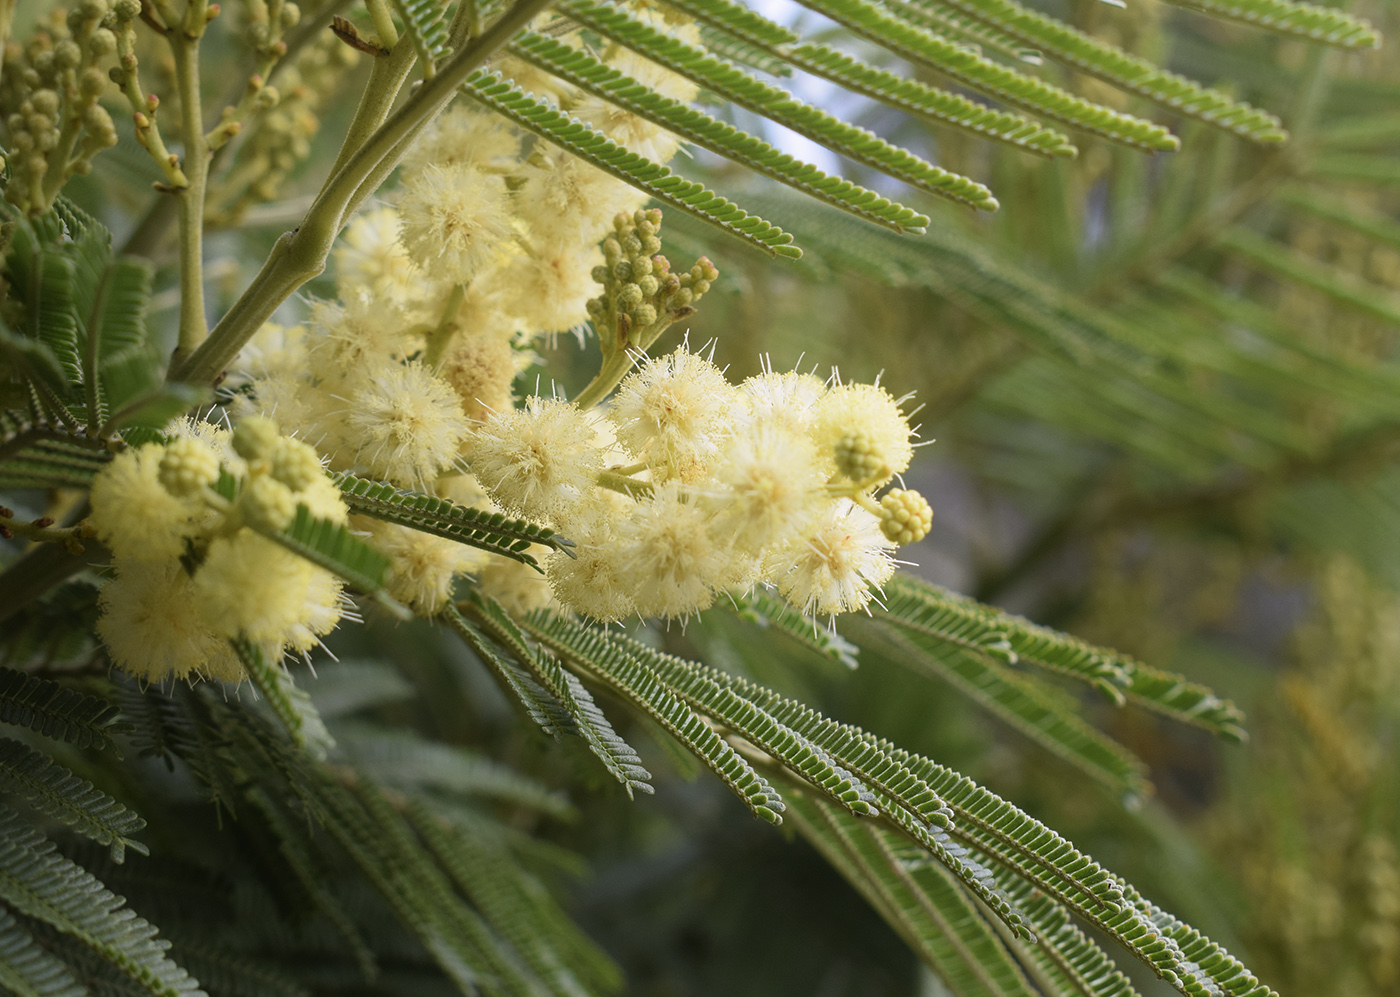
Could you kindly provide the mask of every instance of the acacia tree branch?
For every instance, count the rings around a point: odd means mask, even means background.
[[[283,301],[307,281],[322,273],[333,243],[351,212],[370,192],[364,189],[366,179],[386,177],[407,147],[408,140],[437,115],[455,95],[464,80],[553,1],[549,0],[520,0],[479,37],[472,40],[440,68],[436,75],[423,81],[415,93],[359,146],[324,186],[299,228],[282,236],[255,279],[196,352],[172,363],[169,380],[197,384],[212,382]]]

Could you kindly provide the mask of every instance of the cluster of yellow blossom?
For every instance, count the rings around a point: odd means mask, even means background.
[[[183,419],[170,428],[166,444],[153,443],[121,452],[98,476],[91,491],[91,526],[112,552],[115,574],[102,589],[98,630],[114,663],[130,674],[150,681],[197,676],[236,681],[244,674],[229,641],[237,637],[259,644],[274,659],[287,652],[306,653],[336,625],[345,610],[340,580],[262,534],[289,526],[300,504],[315,517],[345,525],[348,511],[312,447],[280,434],[270,421],[249,417],[232,433],[207,423]],[[224,471],[238,483],[233,500],[214,489]]]
[[[289,328],[268,324],[241,353],[231,383],[240,389],[235,415],[266,414],[325,455],[330,466],[485,509],[489,502],[459,462],[475,423],[513,410],[512,381],[534,358],[529,348],[537,335],[584,329],[595,269],[606,261],[597,241],[619,213],[630,214],[645,203],[645,195],[546,142],[533,140],[493,113],[458,105],[441,116],[405,157],[397,200],[365,211],[351,223],[333,256],[338,300],[314,304],[306,322]],[[368,518],[354,517],[350,525],[391,558],[389,592],[424,615],[441,609],[456,574],[478,571],[508,605],[521,610],[548,600],[548,588],[526,567],[447,540]],[[520,82],[637,151],[667,160],[678,146],[668,132],[508,59],[502,66]],[[693,99],[696,89],[681,77],[664,71],[655,81],[678,99]],[[621,70],[656,77],[646,60],[620,49],[611,56]],[[675,24],[666,29],[695,35],[694,25]]]
[[[862,608],[893,571],[896,544],[918,541],[928,532],[932,512],[916,493],[895,488],[877,503],[872,494],[910,465],[912,431],[895,398],[878,385],[826,383],[809,374],[767,371],[733,386],[710,360],[683,348],[663,358],[645,360],[625,379],[606,411],[585,412],[565,400],[530,397],[522,408],[492,416],[473,435],[465,453],[473,473],[494,500],[509,512],[550,524],[577,541],[575,552],[550,554],[547,575],[559,602],[594,619],[615,620],[628,615],[685,617],[710,605],[716,593],[772,583],[795,608],[826,615]]]

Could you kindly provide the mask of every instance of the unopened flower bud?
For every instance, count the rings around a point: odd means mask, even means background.
[[[886,538],[899,545],[906,545],[924,539],[931,528],[933,513],[927,501],[915,490],[892,489],[881,498],[880,503],[882,513],[880,527]]]
[[[618,303],[621,309],[630,312],[642,303],[645,297],[640,287],[634,283],[627,283],[620,289],[618,296]]]
[[[834,455],[837,469],[857,486],[865,486],[886,480],[893,474],[888,464],[875,446],[869,434],[862,430],[857,429],[844,433],[835,444]]]
[[[245,522],[256,528],[277,531],[285,529],[292,521],[296,513],[297,501],[291,490],[283,483],[268,475],[251,476],[239,500],[239,510]]]
[[[92,52],[99,57],[108,55],[116,50],[117,42],[115,34],[106,28],[100,28],[92,34],[89,44]]]
[[[244,419],[237,425],[231,443],[238,454],[248,460],[264,459],[269,457],[281,436],[276,423],[270,419],[259,416],[253,416]]]
[[[316,450],[304,442],[286,437],[280,437],[273,446],[269,459],[269,469],[272,477],[284,484],[294,492],[302,491],[323,473]]]
[[[657,311],[655,307],[648,303],[644,303],[637,306],[632,312],[632,318],[638,326],[644,327],[649,326],[657,321]]]
[[[208,445],[192,437],[177,437],[166,446],[159,465],[159,481],[171,495],[179,498],[188,497],[217,482],[220,472],[219,458]]]

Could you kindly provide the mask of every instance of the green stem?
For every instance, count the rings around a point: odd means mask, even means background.
[[[178,192],[180,250],[179,265],[181,294],[179,336],[175,362],[196,350],[207,337],[208,329],[205,309],[202,264],[205,196],[210,153],[204,130],[199,69],[199,47],[204,27],[205,3],[192,1],[187,9],[184,30],[172,30],[169,39],[174,60],[181,107],[181,126],[185,149],[183,170],[188,185]]]
[[[457,284],[452,289],[437,326],[428,336],[423,362],[427,367],[437,368],[460,328],[456,318],[464,297],[465,285]]]
[[[604,470],[599,473],[597,479],[598,485],[621,493],[633,498],[646,497],[650,496],[654,487],[648,482],[644,482],[613,471]]]
[[[360,203],[370,192],[361,188],[371,176],[386,176],[406,147],[406,141],[450,102],[462,82],[552,1],[520,0],[484,33],[451,58],[433,78],[427,80],[330,178],[298,229],[283,235],[254,281],[193,355],[173,363],[168,378],[189,383],[212,382],[282,302],[306,281],[323,272],[326,259],[352,205]]]
[[[610,356],[606,357],[597,375],[573,401],[582,410],[586,410],[601,402],[620,382],[633,367],[632,357],[625,350],[618,350]]]
[[[379,38],[380,45],[386,49],[393,49],[397,44],[399,36],[393,22],[391,14],[387,4],[382,0],[366,0],[366,5]]]

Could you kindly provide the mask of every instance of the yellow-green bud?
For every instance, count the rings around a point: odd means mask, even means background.
[[[280,432],[275,422],[270,419],[259,416],[252,416],[241,420],[234,432],[232,444],[236,452],[249,461],[269,457],[281,436]]]
[[[915,490],[892,489],[880,499],[881,513],[880,530],[891,541],[902,546],[922,540],[931,528],[933,513],[927,501]]]
[[[868,434],[862,430],[856,429],[843,434],[835,445],[834,457],[838,471],[858,486],[873,485],[887,480],[893,473],[883,454],[879,452]]]
[[[304,442],[282,436],[273,446],[269,459],[269,469],[273,478],[283,483],[295,493],[303,490],[322,474],[320,460],[315,450]]]
[[[267,474],[255,474],[248,481],[239,501],[239,510],[245,522],[256,528],[277,531],[284,529],[293,521],[298,503],[290,488]]]
[[[163,487],[175,497],[188,497],[217,482],[220,472],[220,464],[217,456],[211,448],[200,440],[190,437],[178,437],[167,444],[159,465],[158,476]]]

